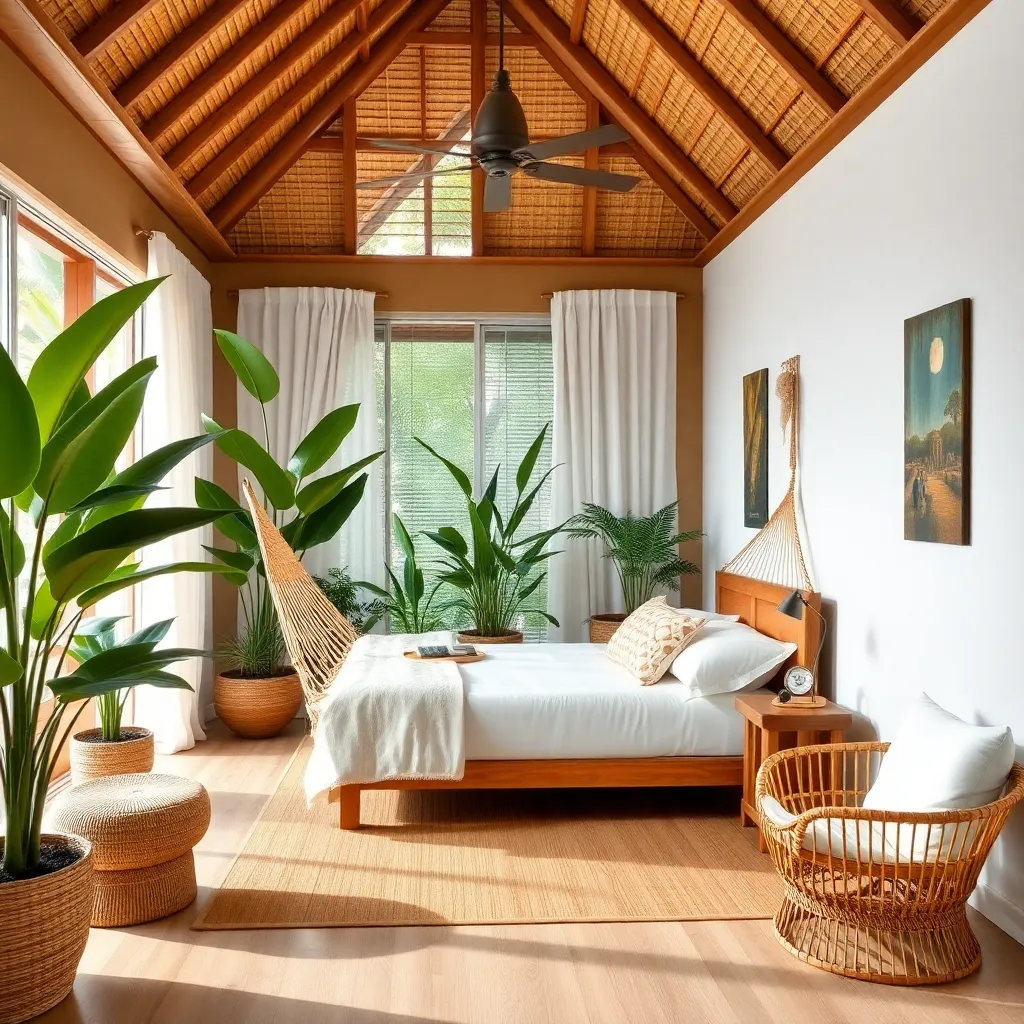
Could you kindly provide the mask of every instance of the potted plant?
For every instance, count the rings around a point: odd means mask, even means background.
[[[369,631],[386,612],[383,602],[377,598],[366,600],[361,597],[359,591],[370,586],[353,580],[347,569],[335,567],[329,570],[325,576],[314,575],[313,579],[333,606],[341,613],[357,632],[361,634]]]
[[[263,443],[239,428],[225,428],[209,417],[202,418],[206,429],[222,452],[252,473],[264,492],[264,506],[291,547],[301,557],[307,550],[334,539],[360,501],[369,475],[363,471],[384,452],[373,453],[342,469],[312,480],[312,476],[332,459],[357,422],[358,404],[344,406],[327,413],[300,442],[284,467],[272,457],[266,407],[280,392],[278,373],[257,347],[234,333],[219,330],[214,332],[220,349],[244,388],[260,403],[264,428]],[[261,554],[250,514],[224,490],[210,481],[196,479],[196,500],[199,507],[218,510],[224,517],[216,528],[234,544],[234,549],[208,548],[218,560],[248,576],[240,591],[242,623],[236,635],[223,646],[222,653],[229,667],[215,677],[214,701],[218,716],[236,733],[247,738],[264,738],[275,735],[294,717],[303,702],[299,677],[288,663],[279,623],[263,570]]]
[[[0,529],[0,612],[4,625],[0,657],[0,785],[4,799],[5,834],[0,843],[0,1021],[19,1022],[45,1011],[69,994],[88,935],[92,906],[92,849],[83,838],[42,832],[43,808],[55,763],[87,700],[140,684],[188,688],[184,680],[166,670],[171,664],[203,652],[156,648],[155,642],[137,640],[91,654],[64,675],[67,641],[78,632],[85,613],[103,598],[153,576],[182,571],[227,571],[210,563],[181,563],[143,569],[133,555],[145,546],[216,520],[221,513],[190,508],[143,508],[146,500],[169,470],[208,439],[202,436],[171,443],[117,473],[116,462],[136,426],[155,359],[142,360],[92,396],[85,380],[91,366],[159,283],[158,279],[124,289],[96,303],[40,353],[26,381],[0,346]]]
[[[425,534],[448,555],[440,580],[461,591],[463,596],[449,603],[470,616],[474,627],[459,634],[460,641],[468,643],[522,643],[522,631],[513,627],[527,615],[539,616],[557,626],[558,622],[543,609],[523,607],[547,575],[537,567],[557,552],[546,550],[547,544],[562,528],[556,527],[517,540],[517,535],[540,490],[555,467],[550,468],[532,489],[528,489],[548,428],[546,424],[521,461],[516,474],[517,493],[514,507],[503,517],[495,505],[500,467],[498,467],[479,501],[473,501],[470,477],[419,438],[417,442],[446,466],[465,496],[471,531],[468,542],[454,526],[447,526]]]
[[[630,510],[621,518],[597,504],[584,503],[583,510],[566,523],[566,534],[573,539],[599,539],[605,544],[605,557],[611,559],[616,569],[622,590],[625,613],[594,613],[590,620],[590,640],[594,643],[606,643],[629,614],[653,597],[658,588],[679,590],[680,576],[696,574],[700,571],[695,564],[679,557],[678,548],[680,544],[701,538],[701,531],[676,532],[678,502],[673,502],[648,517],[635,516]]]

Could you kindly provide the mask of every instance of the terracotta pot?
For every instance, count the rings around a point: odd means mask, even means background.
[[[11,882],[0,882],[0,1018],[0,1024],[19,1024],[43,1013],[64,999],[72,991],[78,966],[87,944],[93,901],[93,870],[91,844],[77,835],[43,834],[43,847],[68,846],[80,855],[75,862],[48,875]],[[0,836],[0,853],[5,841]]]
[[[73,736],[70,743],[70,758],[73,786],[92,779],[113,775],[147,773],[154,767],[154,737],[150,730],[133,726],[126,726],[121,728],[121,739],[117,741],[101,741],[102,729],[96,728],[82,731]]]
[[[459,642],[467,644],[508,644],[523,643],[524,639],[523,633],[518,631],[509,631],[497,636],[486,636],[474,630],[460,632],[458,636]]]
[[[303,694],[298,674],[291,672],[285,675],[262,679],[245,679],[230,673],[216,676],[214,690],[214,702],[218,717],[237,735],[250,739],[267,738],[277,735],[296,715],[303,702]]]
[[[590,617],[590,643],[607,643],[615,633],[620,625],[628,616],[624,613],[599,613]]]

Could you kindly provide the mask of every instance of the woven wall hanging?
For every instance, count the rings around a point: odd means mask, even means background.
[[[784,436],[788,426],[790,481],[786,494],[765,525],[739,553],[723,567],[724,571],[806,591],[813,590],[802,548],[798,524],[796,494],[799,435],[799,355],[784,361],[774,392],[781,402],[781,424]]]

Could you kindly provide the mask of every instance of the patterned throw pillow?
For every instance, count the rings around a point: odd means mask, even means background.
[[[693,617],[683,614],[667,605],[662,595],[649,601],[626,618],[609,641],[606,650],[611,659],[624,667],[644,685],[656,683],[667,671],[675,658],[695,637],[707,620],[702,617]]]

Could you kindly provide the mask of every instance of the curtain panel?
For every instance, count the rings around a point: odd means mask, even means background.
[[[552,463],[559,467],[552,476],[551,524],[556,526],[581,510],[583,502],[597,503],[619,516],[629,511],[645,516],[677,499],[676,460],[676,297],[674,293],[637,290],[579,290],[554,293],[551,309],[554,370],[554,417],[552,433]],[[613,564],[606,558],[599,540],[560,540],[564,553],[550,560],[548,609],[562,625],[549,628],[551,641],[579,642],[588,640],[588,618],[595,613],[624,611],[623,597]]]

